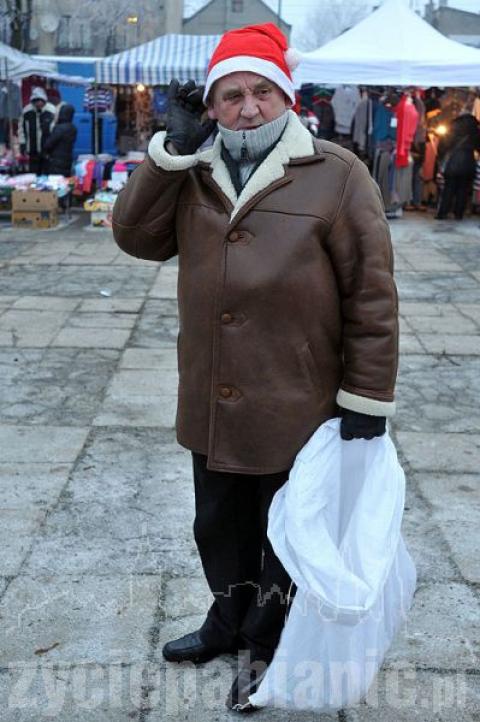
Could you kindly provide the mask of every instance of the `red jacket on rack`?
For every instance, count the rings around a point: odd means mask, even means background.
[[[394,110],[397,119],[396,164],[398,168],[408,166],[410,150],[419,121],[419,114],[410,98],[405,95],[403,95],[400,101]]]

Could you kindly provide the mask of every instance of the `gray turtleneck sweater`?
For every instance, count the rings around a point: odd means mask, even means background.
[[[223,156],[232,177],[232,181],[239,194],[249,178],[275,145],[283,132],[288,120],[288,112],[286,111],[281,116],[252,130],[229,130],[218,123],[218,129],[220,133],[224,147],[228,153],[227,157]],[[238,173],[232,173],[235,169]]]

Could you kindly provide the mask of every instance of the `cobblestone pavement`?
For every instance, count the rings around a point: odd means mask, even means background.
[[[195,670],[168,665],[161,658],[162,643],[198,626],[210,601],[192,537],[193,501],[189,453],[176,446],[173,429],[176,398],[176,265],[135,261],[118,251],[108,231],[91,231],[79,220],[65,231],[0,231],[0,685],[0,719],[9,722],[55,719],[64,722],[159,722],[167,719],[211,722],[232,719],[223,706],[236,664],[233,657],[224,656]],[[479,467],[480,455],[480,229],[478,219],[460,223],[438,222],[419,215],[392,222],[401,305],[401,354],[397,414],[391,426],[409,480],[403,530],[418,568],[418,587],[408,624],[391,649],[368,702],[331,717],[269,710],[257,712],[254,719],[283,722],[314,719],[372,722],[391,720],[479,721],[480,717],[479,645],[480,641]]]

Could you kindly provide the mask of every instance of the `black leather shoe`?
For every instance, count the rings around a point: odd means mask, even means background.
[[[180,638],[166,643],[162,651],[163,656],[165,660],[173,662],[179,662],[190,661],[196,664],[206,662],[221,654],[236,651],[236,648],[226,648],[224,649],[213,647],[204,643],[201,638],[198,630],[187,634]]]
[[[248,697],[256,692],[264,675],[268,666],[266,662],[257,659],[241,668],[232,686],[226,701],[227,708],[233,711],[243,713],[252,713],[258,708],[251,704]]]

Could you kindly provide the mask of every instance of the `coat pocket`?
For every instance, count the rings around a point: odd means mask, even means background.
[[[310,386],[314,387],[318,395],[321,396],[323,385],[321,375],[318,367],[313,355],[310,345],[307,340],[298,350],[298,354],[303,371],[305,376],[309,382]]]

